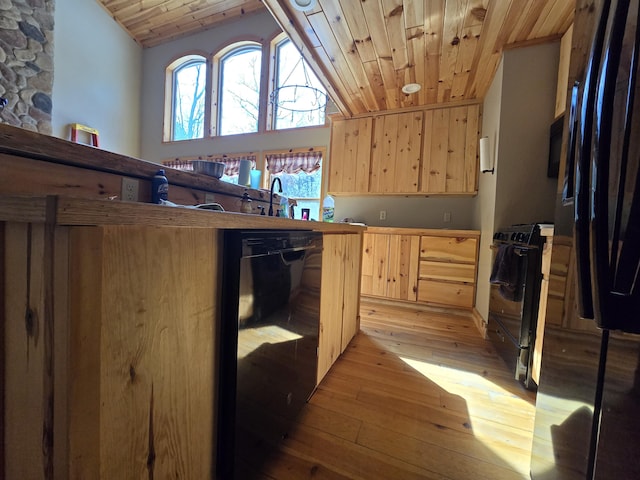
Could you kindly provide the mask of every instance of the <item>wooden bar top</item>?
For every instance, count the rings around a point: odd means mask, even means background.
[[[442,229],[410,228],[390,227],[367,226],[367,233],[388,234],[419,235],[454,237],[480,237],[481,232],[477,230],[464,230]]]
[[[48,222],[63,226],[112,225],[182,226],[189,227],[204,227],[226,229],[265,229],[288,230],[309,230],[327,233],[362,233],[367,227],[345,223],[331,223],[307,221],[258,215],[164,206],[137,202],[114,201],[51,196],[0,196],[0,221]]]
[[[260,199],[268,201],[269,192],[265,190],[256,190],[226,182],[206,175],[166,167],[160,164],[141,159],[115,153],[91,146],[76,143],[5,124],[0,123],[0,153],[44,161],[52,163],[121,175],[146,180],[150,180],[159,169],[165,169],[165,173],[170,185],[192,188],[239,197],[247,190],[252,199]],[[274,195],[274,200],[279,200],[280,196]]]

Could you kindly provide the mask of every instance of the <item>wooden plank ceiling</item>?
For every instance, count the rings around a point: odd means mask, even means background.
[[[373,112],[483,98],[491,82],[503,50],[515,45],[548,40],[561,36],[573,21],[575,0],[318,0],[315,7],[305,12],[294,9],[288,0],[99,0],[118,22],[143,46],[152,46],[183,35],[214,26],[218,23],[267,8],[300,50],[324,84],[342,114],[349,117]],[[422,87],[418,93],[404,94],[401,87],[408,83],[419,83]]]

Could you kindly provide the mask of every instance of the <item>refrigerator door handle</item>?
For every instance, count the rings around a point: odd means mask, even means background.
[[[599,70],[603,47],[604,39],[611,1],[604,1],[600,18],[594,37],[588,62],[580,102],[576,152],[574,209],[575,221],[574,239],[575,245],[578,284],[577,295],[578,312],[581,317],[592,319],[594,315],[590,263],[589,229],[590,187],[590,174],[589,170],[591,156],[593,120],[595,101],[597,74]]]
[[[628,11],[628,2],[619,1],[612,17],[612,21],[607,30],[608,35],[605,41],[602,64],[597,82],[597,99],[595,103],[594,134],[591,161],[590,210],[590,236],[591,276],[593,291],[593,300],[596,320],[600,327],[610,328],[607,321],[610,317],[608,297],[612,275],[609,251],[609,233],[608,229],[609,211],[609,189],[612,137],[612,126],[614,119],[614,105],[617,75],[620,64],[621,51]]]
[[[640,28],[636,28],[626,100],[626,111],[621,164],[620,185],[618,192],[614,233],[612,244],[612,259],[617,259],[612,289],[616,293],[622,295],[632,295],[640,267],[640,203],[640,169],[636,168],[636,178],[629,178],[629,184],[633,186],[632,193],[626,191],[627,175],[630,171],[633,176],[633,168],[629,171],[629,153],[632,142],[637,142],[637,138],[632,138],[633,125],[636,102],[636,89],[638,68],[640,53]],[[625,203],[629,205],[628,217],[625,222]],[[626,202],[624,196],[628,193],[632,194],[632,198]],[[635,144],[633,152],[638,148]],[[640,17],[640,8],[637,15]],[[639,17],[636,22],[640,21]]]
[[[570,111],[568,123],[568,134],[567,153],[565,159],[565,167],[562,194],[562,204],[565,206],[571,205],[574,200],[574,195],[575,187],[574,183],[575,169],[576,146],[578,123],[578,118],[580,82],[576,81],[572,88]]]

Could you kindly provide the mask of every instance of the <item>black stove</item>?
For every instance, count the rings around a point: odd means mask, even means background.
[[[508,243],[521,246],[530,246],[541,247],[541,242],[540,229],[539,224],[519,224],[502,228],[493,235],[494,245],[501,243]]]
[[[541,254],[545,239],[541,237],[539,224],[517,224],[498,229],[493,236],[494,265],[490,281],[491,285],[488,330],[489,337],[498,351],[514,374],[515,378],[528,388],[535,389],[535,383],[532,379],[532,351],[534,346],[542,275],[541,270]]]

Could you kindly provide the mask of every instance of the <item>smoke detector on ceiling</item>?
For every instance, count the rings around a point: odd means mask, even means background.
[[[317,0],[290,0],[291,5],[296,9],[300,11],[308,11],[313,9],[317,4]]]

